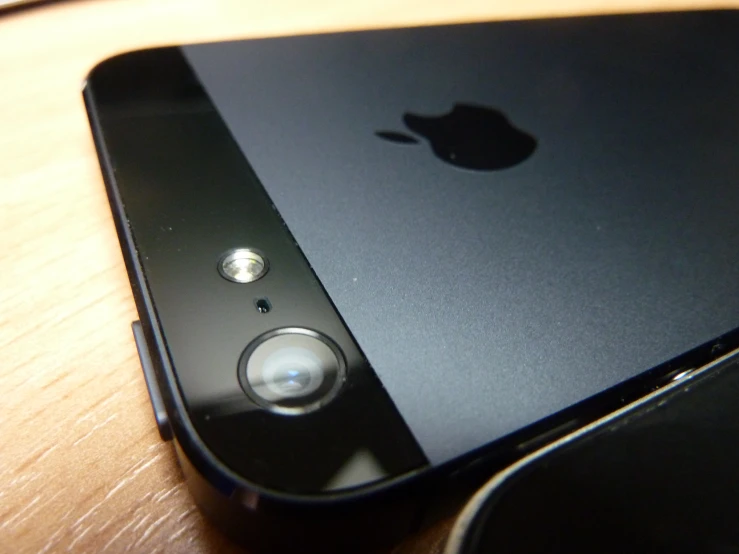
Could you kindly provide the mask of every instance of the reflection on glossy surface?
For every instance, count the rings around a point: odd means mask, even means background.
[[[368,450],[362,449],[353,454],[335,474],[325,486],[325,490],[334,490],[348,488],[366,483],[374,482],[383,478],[387,475],[376,458]]]
[[[193,421],[211,449],[231,467],[248,469],[251,479],[275,488],[279,485],[282,490],[299,491],[309,483],[313,493],[357,486],[404,473],[423,465],[423,460],[417,446],[399,431],[395,414],[388,409],[382,391],[359,377],[329,404],[322,409],[300,415],[285,415],[260,408],[245,395],[218,400],[193,412]]]

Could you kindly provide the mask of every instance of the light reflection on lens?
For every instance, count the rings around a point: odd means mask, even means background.
[[[268,264],[266,258],[254,251],[249,249],[242,248],[233,250],[221,258],[218,265],[218,270],[223,277],[233,282],[240,283],[247,283],[255,281],[263,276],[268,271]]]
[[[319,408],[335,396],[343,383],[345,372],[344,359],[338,347],[330,340],[315,332],[297,328],[286,328],[271,332],[255,341],[245,351],[239,363],[239,373],[243,388],[252,399],[269,410],[289,414],[304,413]]]

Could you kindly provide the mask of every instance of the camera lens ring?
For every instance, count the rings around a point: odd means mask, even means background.
[[[344,356],[339,347],[330,339],[321,333],[301,327],[289,327],[272,330],[259,336],[248,345],[240,357],[238,364],[238,378],[242,388],[248,397],[259,406],[269,411],[286,415],[300,415],[320,409],[336,397],[346,378],[346,364]],[[273,379],[276,373],[284,373],[279,365],[285,366],[280,360],[281,354],[284,359],[298,360],[297,375],[287,383],[292,389],[266,379]],[[300,345],[290,345],[291,341]]]

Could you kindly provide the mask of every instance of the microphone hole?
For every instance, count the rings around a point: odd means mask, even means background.
[[[255,306],[257,310],[261,314],[265,314],[270,312],[272,308],[270,301],[266,298],[260,298],[255,301]]]

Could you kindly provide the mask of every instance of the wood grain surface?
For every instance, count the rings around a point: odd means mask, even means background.
[[[561,0],[385,0],[370,2],[339,0],[82,0],[47,4],[0,14],[0,552],[17,553],[57,552],[240,552],[200,517],[184,484],[171,446],[159,440],[129,325],[137,317],[79,92],[86,74],[96,62],[116,53],[148,46],[308,32],[572,14],[654,10],[717,6],[708,2]],[[412,537],[394,550],[395,554],[439,553],[450,522],[445,522],[419,537]]]

